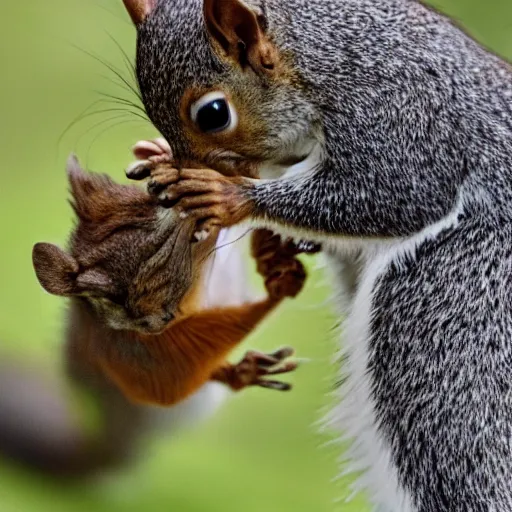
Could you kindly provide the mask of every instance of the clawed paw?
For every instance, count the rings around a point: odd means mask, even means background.
[[[299,294],[303,287],[307,276],[304,266],[296,257],[299,252],[294,244],[289,241],[282,241],[281,237],[268,230],[258,230],[254,232],[252,240],[252,255],[256,259],[258,272],[262,275],[265,281],[265,286],[270,297],[276,300],[282,299],[286,297],[295,297]]]
[[[297,362],[287,360],[294,355],[294,350],[290,347],[286,347],[269,354],[253,351],[247,352],[242,361],[233,367],[232,372],[232,378],[230,384],[232,388],[238,390],[250,386],[262,387],[279,391],[289,391],[292,387],[289,383],[265,378],[271,376],[292,372],[296,370],[298,366]]]
[[[280,261],[277,257],[272,267],[270,274],[265,280],[265,286],[270,297],[277,300],[287,297],[294,298],[302,291],[307,275],[303,265],[298,259],[284,259]]]
[[[182,218],[191,218],[197,221],[196,239],[200,240],[205,234],[222,227],[229,227],[249,216],[252,211],[252,206],[245,196],[243,178],[228,178],[213,170],[209,169],[191,167],[185,168],[177,168],[171,160],[169,155],[137,162],[126,171],[129,179],[140,180],[148,178],[147,187],[150,194],[156,197],[162,206],[175,209]]]
[[[166,140],[162,138],[158,138],[150,141],[144,140],[137,142],[132,149],[132,153],[137,160],[129,166],[126,171],[127,177],[134,180],[142,180],[151,176],[152,172],[158,165],[166,163],[169,164],[172,160],[172,151],[170,146]]]

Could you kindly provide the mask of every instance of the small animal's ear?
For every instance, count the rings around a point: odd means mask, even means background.
[[[84,171],[75,155],[71,155],[68,160],[66,168],[72,196],[72,205],[78,217],[83,220],[97,220],[103,217],[106,209],[108,211],[108,205],[113,201],[112,192],[113,182],[108,176]]]
[[[248,65],[258,73],[272,73],[277,64],[278,56],[276,49],[268,39],[256,13],[240,0],[204,0],[204,17],[209,34],[224,50],[228,56],[238,61],[242,67]]]
[[[90,174],[82,169],[76,155],[71,155],[67,162],[66,170],[71,191],[72,197],[72,205],[79,218],[90,218],[91,214],[90,202],[94,193],[96,188]]]
[[[136,26],[143,22],[156,6],[157,0],[123,0],[126,8]]]
[[[34,245],[32,258],[35,271],[38,279],[41,285],[48,293],[59,296],[68,296],[73,295],[76,291],[76,280],[79,270],[79,266],[75,259],[53,244],[41,243]]]
[[[66,172],[71,186],[74,193],[77,188],[80,188],[84,182],[88,181],[88,173],[83,170],[77,157],[75,154],[71,154],[67,161],[66,168]]]

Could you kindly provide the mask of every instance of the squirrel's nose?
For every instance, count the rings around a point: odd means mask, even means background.
[[[150,323],[148,320],[144,319],[143,320],[139,320],[137,323],[137,325],[141,328],[145,329],[149,329],[150,327]]]
[[[175,315],[172,313],[168,313],[170,312],[166,313],[162,319],[166,324],[169,323],[175,319]]]
[[[137,327],[142,330],[149,333],[158,333],[166,329],[169,323],[175,319],[175,316],[172,312],[162,311],[162,313],[158,315],[146,316],[139,319],[136,322]]]

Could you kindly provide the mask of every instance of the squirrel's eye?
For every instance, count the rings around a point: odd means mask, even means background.
[[[205,95],[192,104],[190,112],[192,120],[203,133],[213,133],[232,130],[236,127],[237,121],[237,116],[233,107],[222,92],[213,92]]]

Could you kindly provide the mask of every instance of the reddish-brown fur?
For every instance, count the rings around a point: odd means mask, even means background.
[[[251,384],[287,390],[287,385],[261,378],[295,369],[295,364],[279,365],[291,352],[285,351],[274,357],[249,355],[241,363],[241,371],[226,362],[226,357],[283,298],[296,295],[302,287],[306,273],[294,253],[267,232],[260,232],[253,238],[253,252],[259,263],[258,268],[265,278],[268,297],[261,302],[201,311],[198,303],[201,272],[208,255],[214,246],[216,231],[204,242],[192,243],[194,224],[172,217],[146,193],[135,187],[118,185],[106,177],[83,172],[75,161],[70,164],[69,174],[78,224],[72,237],[69,254],[49,244],[38,244],[34,249],[34,265],[41,284],[50,293],[71,297],[71,307],[67,342],[72,366],[82,375],[91,375],[100,380],[105,379],[121,391],[130,401],[141,404],[172,405],[186,398],[210,379],[221,381],[236,390]]]
[[[197,390],[214,375],[219,368],[226,368],[226,357],[273,307],[278,301],[268,300],[261,303],[232,308],[215,309],[194,314],[177,321],[160,335],[145,335],[140,333],[107,329],[97,325],[97,319],[89,312],[79,310],[73,342],[76,346],[76,352],[110,380],[133,402],[145,404],[172,405],[182,400]],[[223,381],[235,389],[239,388],[237,382]],[[221,380],[217,373],[215,380]]]

